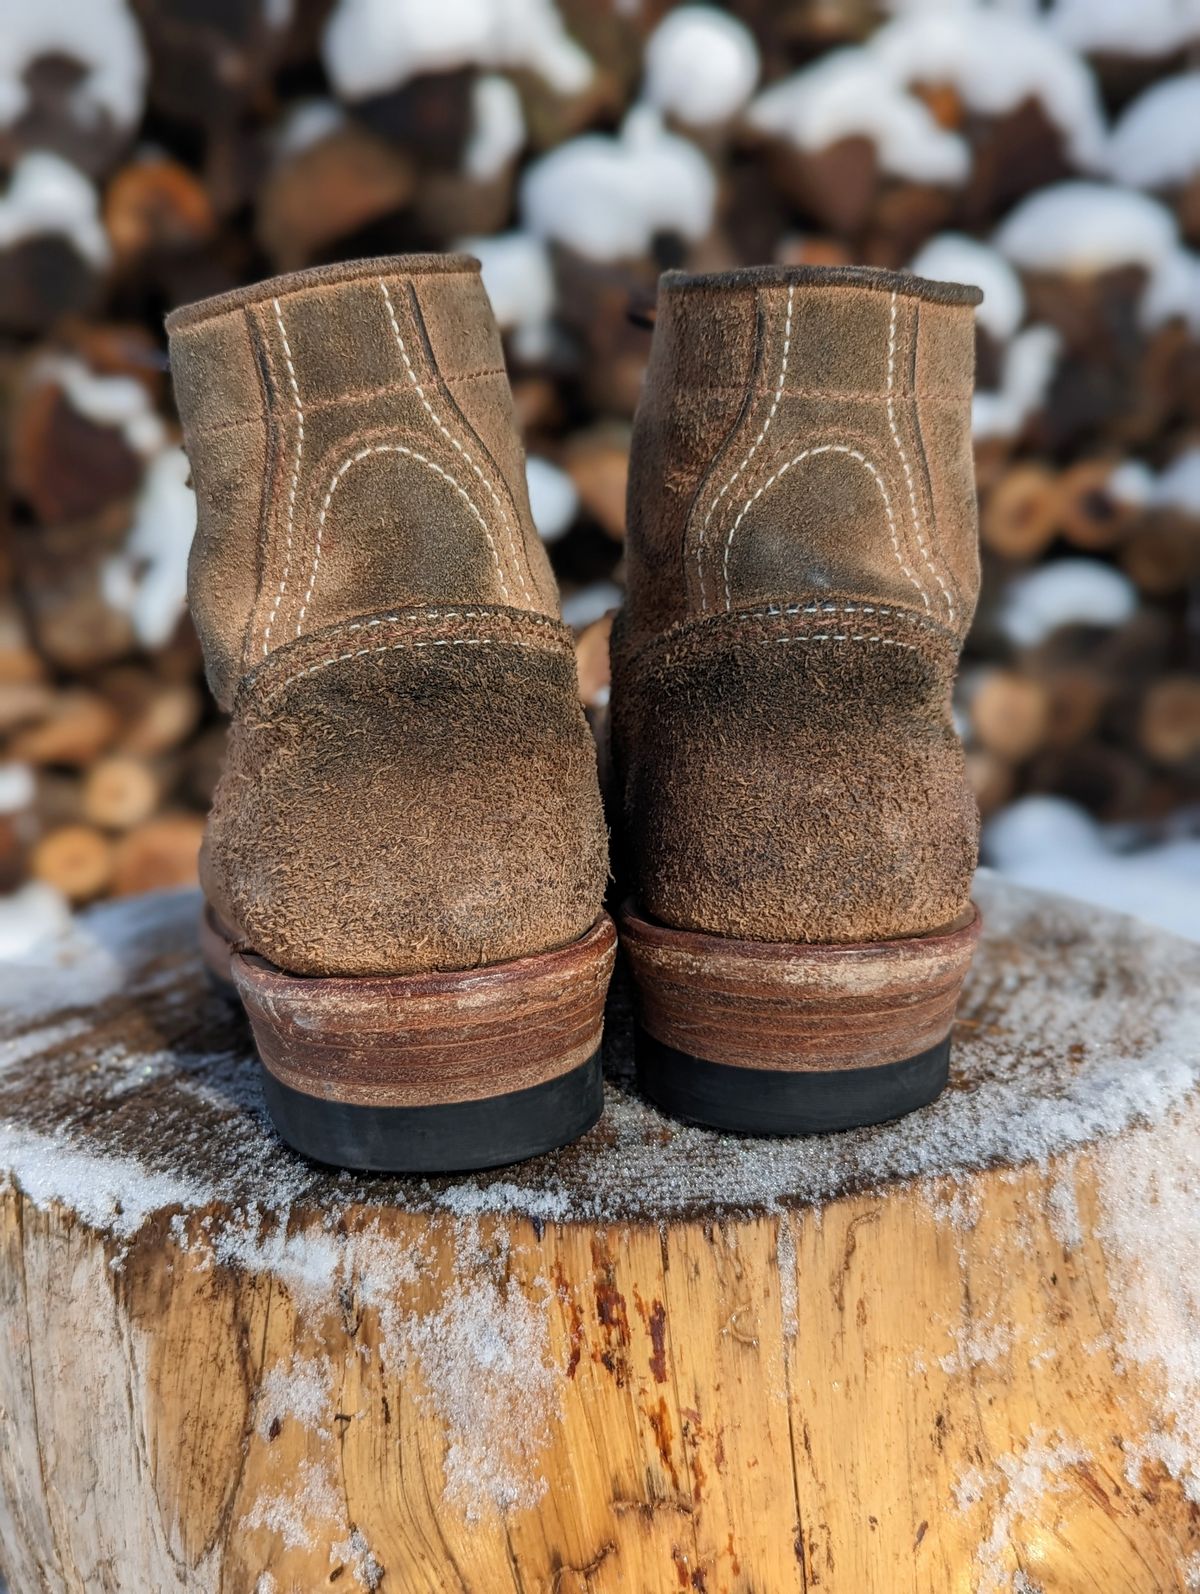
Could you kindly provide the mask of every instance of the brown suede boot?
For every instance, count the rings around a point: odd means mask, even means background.
[[[647,383],[636,421],[629,490],[628,601],[613,632],[612,750],[623,809],[625,864],[634,894],[620,925],[637,986],[641,1076],[648,1094],[682,1118],[734,1131],[792,1133],[878,1122],[930,1101],[946,1082],[951,1019],[979,926],[970,897],[978,822],[949,708],[952,677],[977,596],[978,565],[970,422],[976,290],[867,269],[769,268],[663,279]]]
[[[600,906],[608,866],[593,747],[578,699],[572,636],[560,622],[556,586],[532,522],[499,337],[473,259],[415,256],[306,271],[177,311],[168,319],[175,386],[200,507],[189,592],[214,694],[232,716],[230,744],[201,859],[208,956],[230,976],[253,1022],[271,1114],[285,1139],[313,1158],[363,1168],[424,1171],[505,1164],[556,1146],[587,1129],[601,1109],[598,1045],[615,932]]]

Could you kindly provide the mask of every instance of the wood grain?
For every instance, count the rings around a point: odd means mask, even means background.
[[[1200,1520],[1185,1487],[1200,1466],[1193,1407],[1158,1353],[1198,1342],[1200,1314],[1177,1249],[1194,1230],[1178,1195],[1200,1184],[1199,950],[1096,911],[989,885],[982,901],[990,924],[968,983],[956,1043],[960,1073],[939,1105],[899,1125],[795,1146],[735,1141],[673,1126],[630,1093],[626,1019],[615,995],[607,1118],[573,1149],[517,1169],[452,1182],[340,1177],[294,1159],[262,1126],[248,1042],[226,1005],[204,995],[192,895],[146,902],[22,976],[25,1006],[0,1020],[0,1563],[15,1594],[149,1590],[156,1594],[309,1594],[324,1588],[426,1594],[1086,1594],[1187,1594],[1200,1561]],[[1171,1332],[1147,1346],[1134,1307],[1161,1299]],[[1099,1080],[1109,1096],[1087,1133],[1068,1134]],[[1062,1147],[1046,1154],[1030,1127],[1042,1112]]]

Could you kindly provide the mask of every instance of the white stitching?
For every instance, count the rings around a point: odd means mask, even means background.
[[[262,653],[267,655],[270,635],[287,584],[293,548],[293,534],[296,498],[300,465],[304,441],[304,413],[290,346],[278,298],[273,298],[273,304],[275,317],[282,339],[297,420],[297,437],[289,490],[285,562],[280,584],[264,634]]]
[[[794,283],[788,289],[784,338],[781,365],[772,405],[760,431],[741,463],[727,481],[710,505],[702,525],[696,548],[696,562],[702,613],[707,611],[707,600],[704,581],[703,558],[704,543],[709,524],[718,505],[748,465],[766,436],[779,406],[787,371],[791,338]]]
[[[879,489],[883,500],[894,548],[902,567],[920,591],[920,587],[903,561],[899,548],[895,518],[886,485],[877,467],[861,452],[845,444],[822,444],[802,451],[787,462],[769,477],[745,503],[730,528],[726,541],[724,557],[724,578],[725,606],[727,613],[732,607],[730,576],[730,559],[734,535],[745,516],[760,496],[789,470],[807,458],[828,453],[842,453],[854,458],[866,468]]]
[[[805,643],[834,642],[868,642],[901,648],[910,651],[920,651],[913,644],[875,634],[835,634],[826,633],[806,636],[791,636],[763,639],[763,644],[800,642]]]
[[[348,633],[366,629],[372,629],[388,623],[404,623],[419,619],[437,620],[460,619],[500,619],[504,617],[495,611],[453,610],[427,610],[418,612],[394,613],[385,614],[364,622],[356,622],[335,628]],[[530,612],[523,614],[523,622],[543,624],[550,630],[561,630],[561,624],[550,617]]]
[[[521,560],[517,553],[516,535],[502,500],[476,463],[438,417],[430,403],[411,363],[401,334],[392,299],[386,283],[382,278],[377,281],[385,302],[394,338],[413,386],[430,418],[438,429],[464,459],[489,493],[503,522],[514,560],[514,568],[526,599],[530,600],[530,593],[521,566]],[[502,589],[508,597],[497,558],[497,569]]]
[[[413,459],[445,479],[459,494],[480,523],[495,562],[500,585],[506,599],[509,595],[502,576],[496,547],[482,515],[472,499],[456,478],[435,462],[414,450],[399,444],[386,443],[364,447],[343,461],[334,475],[325,496],[318,516],[317,537],[318,558],[322,532],[328,510],[342,478],[351,467],[370,455],[381,453],[398,453]],[[312,583],[305,601],[305,609],[312,592]],[[316,559],[314,559],[313,582],[316,574]]]
[[[365,622],[356,622],[341,628],[348,632],[374,628],[387,623],[403,623],[416,618],[444,620],[462,618],[467,619],[498,618],[498,616],[480,611],[457,611],[425,610],[417,614],[386,614]]]
[[[930,624],[925,618],[910,611],[879,606],[822,604],[818,605],[792,605],[786,606],[768,605],[762,611],[743,611],[734,616],[737,620],[744,621],[802,614],[833,613],[859,613],[892,616],[925,626]]]
[[[904,471],[914,531],[922,556],[941,589],[951,623],[955,617],[954,607],[943,579],[932,561],[921,530],[913,476],[909,461],[901,439],[895,416],[894,393],[894,381],[897,311],[897,294],[894,290],[891,295],[887,367],[887,413],[892,436]],[[927,608],[929,601],[924,589],[917,584]]]
[[[318,672],[335,664],[367,656],[373,656],[400,650],[439,647],[504,645],[530,647],[539,647],[540,643],[521,638],[454,638],[417,641],[409,639],[377,647],[352,650],[326,658],[304,669],[289,675],[262,699],[263,706],[274,700],[291,684],[300,679]]]

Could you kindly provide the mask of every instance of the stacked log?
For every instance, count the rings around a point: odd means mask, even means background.
[[[995,12],[882,15],[869,3],[600,8],[559,0],[536,28],[462,26],[415,1],[315,0],[270,8],[235,0],[209,19],[159,0],[100,0],[58,37],[48,17],[11,51],[17,86],[0,107],[0,429],[4,467],[0,569],[0,892],[43,881],[71,902],[189,879],[222,745],[180,591],[192,506],[171,405],[161,314],[173,304],[278,271],[372,252],[468,246],[478,251],[503,331],[545,534],[579,640],[581,692],[596,717],[607,699],[607,613],[621,597],[626,456],[661,268],[715,269],[750,261],[878,263],[981,281],[976,427],[985,588],[958,695],[971,783],[988,815],[1030,791],[1072,795],[1101,818],[1147,824],[1200,805],[1196,602],[1200,574],[1200,172],[1185,140],[1169,135],[1195,102],[1185,24],[1152,44],[1105,25]]]

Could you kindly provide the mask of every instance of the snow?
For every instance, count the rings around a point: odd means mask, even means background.
[[[962,234],[944,233],[932,238],[911,262],[910,269],[918,275],[936,280],[972,283],[982,288],[985,298],[976,313],[981,327],[1004,347],[999,388],[992,390],[977,389],[973,397],[972,426],[975,438],[1016,436],[1030,417],[1043,406],[1061,354],[1061,338],[1055,329],[1040,324],[1021,329],[1026,307],[1025,294],[1019,276],[998,249]]]
[[[1049,1191],[1047,1214],[1052,1233],[1067,1250],[1077,1249],[1084,1241],[1084,1231],[1079,1206],[1073,1167],[1069,1165],[1060,1171]]]
[[[988,820],[983,832],[983,855],[987,862],[1013,881],[1126,913],[1166,930],[1200,940],[1200,839],[1175,838],[1136,850],[1120,850],[1125,841],[1122,832],[1105,829],[1074,803],[1054,795],[1029,795],[1017,800]]]
[[[245,1025],[206,985],[194,944],[198,896],[184,891],[105,905],[86,914],[55,943],[0,971],[0,1168],[38,1208],[64,1200],[84,1223],[127,1243],[147,1221],[164,1221],[191,1266],[221,1265],[274,1278],[309,1324],[333,1301],[371,1316],[379,1359],[433,1413],[446,1436],[445,1493],[474,1520],[529,1504],[541,1487],[538,1459],[557,1429],[564,1350],[551,1335],[552,1286],[515,1282],[510,1229],[490,1215],[525,1215],[539,1222],[648,1222],[749,1213],[777,1216],[784,1324],[797,1319],[790,1206],[814,1209],[849,1190],[881,1190],[907,1180],[952,1223],[970,1221],[971,1170],[1037,1162],[1054,1178],[1053,1225],[1065,1244],[1079,1222],[1068,1186],[1072,1154],[1084,1147],[1102,1173],[1101,1235],[1129,1288],[1117,1297],[1112,1336],[1122,1356],[1147,1362],[1164,1381],[1163,1421],[1145,1450],[1191,1483],[1200,1464],[1200,1359],[1194,1257],[1200,1238],[1200,1142],[1193,1127],[1200,1083],[1200,948],[1138,922],[1024,888],[984,872],[976,883],[986,929],[962,1004],[952,1089],[930,1108],[890,1125],[796,1143],[714,1135],[665,1120],[632,1090],[629,1020],[618,991],[609,1018],[604,1124],[564,1152],[492,1174],[436,1180],[364,1177],[321,1170],[288,1152],[267,1129]],[[308,1453],[302,1471],[266,1475],[250,1516],[288,1546],[315,1527],[368,1588],[369,1547],[354,1544],[337,1480],[334,1410],[343,1370],[326,1362],[318,1341],[264,1375],[253,1420],[260,1433],[276,1419],[302,1426]],[[1073,1459],[1071,1435],[1032,1431],[1012,1451],[956,1480],[959,1506],[982,1511],[982,1548],[1033,1506]],[[1008,1352],[1002,1321],[954,1329],[946,1354],[951,1374],[1003,1361]],[[1070,814],[1054,836],[1058,852],[1089,836]]]
[[[190,468],[183,449],[173,446],[162,450],[148,465],[134,509],[133,520],[123,549],[105,564],[102,574],[102,589],[107,603],[129,615],[141,646],[152,649],[167,643],[183,611],[186,597],[188,556],[196,522],[195,494],[189,483]]]
[[[285,1549],[310,1549],[314,1547],[309,1524],[329,1522],[338,1517],[341,1501],[332,1467],[326,1462],[305,1457],[299,1461],[294,1474],[278,1490],[263,1490],[253,1498],[249,1511],[241,1518],[239,1526],[247,1529],[262,1528],[278,1535]]]
[[[1006,1359],[1014,1347],[1014,1336],[1011,1326],[1002,1322],[983,1325],[973,1322],[957,1325],[953,1334],[955,1350],[938,1358],[941,1370],[950,1376],[962,1375],[981,1365],[993,1365]]]
[[[88,0],[85,26],[82,22],[78,0],[0,0],[0,125],[11,126],[29,107],[29,88],[24,74],[38,59],[60,55],[84,67],[83,75],[71,91],[71,113],[82,130],[94,130],[106,122],[120,129],[132,128],[140,119],[144,100],[147,64],[140,31],[125,0]]]
[[[1041,324],[1020,329],[1026,312],[1025,292],[1017,272],[996,248],[959,233],[943,233],[932,238],[911,262],[910,269],[921,276],[938,280],[972,283],[983,289],[984,299],[976,314],[981,327],[1004,348],[998,390],[977,389],[973,397],[972,425],[975,438],[1016,436],[1044,403],[1061,354],[1061,338],[1055,329]]]
[[[1030,1517],[1045,1528],[1053,1522],[1053,1510],[1048,1500],[1066,1489],[1069,1481],[1064,1475],[1070,1468],[1088,1462],[1089,1454],[1059,1431],[1053,1434],[1035,1426],[1012,1452],[996,1454],[989,1459],[987,1472],[973,1465],[952,1489],[960,1512],[973,1510],[978,1503],[988,1502],[990,1510],[989,1532],[978,1548],[976,1559],[981,1573],[973,1585],[974,1594],[1005,1594],[1014,1587],[1005,1552],[1011,1555],[1014,1532],[1020,1522]]]
[[[1118,120],[1110,136],[1108,167],[1115,180],[1130,187],[1166,188],[1187,183],[1200,169],[1200,71],[1192,71],[1154,83],[1128,106]]]
[[[1146,510],[1165,509],[1200,518],[1200,445],[1193,445],[1183,451],[1157,475],[1144,461],[1128,460],[1116,467],[1109,479],[1109,488],[1115,497],[1124,502]]]
[[[269,1440],[282,1424],[291,1420],[321,1437],[328,1438],[333,1417],[333,1367],[328,1357],[305,1357],[295,1353],[287,1363],[276,1363],[268,1369],[259,1388],[255,1411],[255,1430],[260,1438]]]
[[[0,762],[0,814],[7,815],[16,814],[31,806],[36,794],[36,780],[31,766],[15,761]]]
[[[1200,41],[1200,0],[1139,0],[1135,6],[1128,0],[1055,0],[1048,14],[1048,25],[1063,42],[1085,52],[1149,57],[1169,54]]]
[[[1152,328],[1178,315],[1200,330],[1200,259],[1181,246],[1176,218],[1163,202],[1131,188],[1080,181],[1059,183],[1038,191],[1022,202],[998,228],[993,241],[1005,255],[1025,270],[1085,276],[1127,266],[1141,266],[1149,278],[1140,308],[1143,323]]]
[[[36,1206],[46,1206],[67,1194],[82,1222],[125,1239],[136,1233],[153,1214],[177,1206],[196,1204],[201,1189],[188,1179],[141,1169],[132,1180],[129,1164],[122,1159],[100,1156],[73,1146],[64,1134],[43,1134],[0,1121],[0,1166],[20,1170],[21,1189]]]
[[[1044,405],[1057,368],[1062,346],[1061,335],[1053,327],[1036,325],[1024,329],[1015,336],[1004,353],[999,388],[994,390],[977,389],[972,399],[972,431],[977,439],[997,436],[1010,437],[1019,434],[1028,420]]]
[[[463,169],[467,175],[480,182],[486,182],[498,177],[519,154],[526,140],[525,121],[519,94],[510,79],[498,74],[486,74],[479,77],[472,86],[472,131],[464,154]]]
[[[76,168],[49,151],[33,151],[16,162],[5,193],[0,198],[0,249],[10,248],[27,239],[55,234],[67,237],[79,255],[97,269],[104,269],[110,258],[110,245],[100,217],[99,195],[93,184]]]
[[[1003,116],[1030,99],[1038,101],[1050,122],[1060,130],[1071,158],[1082,169],[1093,169],[1102,162],[1106,138],[1103,113],[1096,82],[1089,67],[1034,20],[990,10],[970,12],[940,12],[896,19],[874,33],[868,47],[892,81],[900,85],[933,84],[954,86],[966,106],[984,116]]]
[[[571,528],[579,508],[578,493],[570,476],[551,462],[538,456],[528,456],[526,464],[526,471],[532,517],[539,534],[544,542],[551,543],[561,538]]]
[[[299,1296],[322,1298],[348,1276],[364,1279],[363,1299],[381,1309],[421,1272],[421,1258],[374,1223],[394,1209],[440,1213],[458,1229],[471,1230],[491,1212],[526,1213],[542,1221],[601,1220],[702,1209],[715,1213],[820,1203],[845,1190],[1048,1156],[1140,1122],[1160,1121],[1200,1084],[1200,949],[1137,922],[1022,888],[984,872],[976,883],[985,921],[985,936],[964,999],[955,1066],[957,1087],[928,1110],[889,1126],[806,1142],[802,1159],[787,1141],[720,1138],[666,1121],[628,1088],[628,1024],[619,1005],[609,1014],[610,1080],[604,1132],[584,1137],[569,1153],[467,1180],[369,1180],[320,1172],[276,1143],[265,1126],[245,1030],[221,999],[208,995],[194,946],[196,895],[174,892],[107,905],[83,915],[64,942],[0,969],[0,1040],[61,1023],[95,1001],[127,1006],[139,1020],[123,1033],[124,1055],[100,1070],[82,1042],[65,1041],[0,1073],[0,1120],[8,1137],[0,1159],[23,1184],[29,1170],[40,1202],[60,1196],[85,1209],[88,1221],[130,1232],[155,1211],[176,1201],[187,1212],[225,1211],[194,1242],[210,1246],[217,1260],[274,1274]],[[121,1067],[140,1079],[148,1055],[156,1059],[155,1077],[109,1101],[113,1077]],[[175,1049],[174,1087],[156,1064]],[[152,1134],[147,1132],[142,1091],[153,1091]],[[358,1214],[348,1231],[337,1222],[352,1206]],[[1002,1023],[987,1015],[992,1001],[1002,1003]],[[87,1110],[92,1098],[110,1103],[101,1114]]]
[[[384,1572],[374,1555],[364,1534],[360,1528],[354,1527],[345,1540],[330,1545],[330,1564],[349,1567],[352,1575],[360,1587],[372,1592],[381,1586]]]
[[[939,281],[972,284],[982,289],[985,297],[976,312],[977,323],[997,342],[1008,342],[1020,328],[1025,316],[1025,295],[1019,277],[1007,260],[993,247],[960,233],[945,232],[931,238],[911,262],[909,270],[922,277]]]
[[[513,1278],[501,1283],[483,1273],[462,1277],[458,1267],[437,1311],[407,1321],[402,1346],[391,1345],[391,1353],[418,1366],[424,1389],[417,1399],[437,1413],[440,1428],[450,1436],[445,1459],[446,1499],[460,1506],[471,1523],[493,1510],[503,1513],[531,1508],[545,1492],[548,1483],[532,1463],[551,1440],[551,1422],[559,1415],[557,1371],[550,1354],[548,1294],[532,1302]]]
[[[776,1248],[776,1258],[779,1277],[781,1326],[786,1340],[795,1340],[799,1329],[799,1297],[797,1268],[798,1262],[795,1238],[789,1218],[785,1215],[779,1220]]]
[[[28,883],[12,893],[0,896],[0,962],[19,960],[65,931],[71,923],[71,912],[65,898],[50,885],[35,881]]]
[[[77,356],[51,352],[41,355],[33,368],[32,381],[57,383],[76,412],[98,426],[119,429],[126,443],[136,453],[149,457],[163,448],[166,436],[166,427],[156,412],[145,384],[130,376],[96,374]]]
[[[1097,1150],[1096,1170],[1101,1210],[1097,1233],[1122,1287],[1114,1296],[1116,1319],[1115,1349],[1122,1358],[1148,1367],[1161,1387],[1159,1423],[1130,1468],[1135,1484],[1140,1461],[1157,1460],[1179,1481],[1192,1502],[1200,1505],[1200,1285],[1195,1264],[1200,1244],[1200,1159],[1194,1120],[1182,1118],[1155,1132],[1137,1131]]]
[[[1200,517],[1200,445],[1194,445],[1179,454],[1160,474],[1153,488],[1151,502],[1154,506],[1178,509]]]
[[[753,35],[739,19],[710,5],[683,5],[671,11],[655,29],[645,46],[645,98],[664,113],[694,127],[727,122],[743,108],[757,86],[760,70],[759,52]]]
[[[334,100],[321,97],[313,97],[292,102],[284,116],[275,135],[274,151],[281,157],[296,155],[318,144],[347,123],[346,113]]]
[[[527,232],[517,231],[490,237],[467,237],[454,246],[480,260],[482,280],[501,330],[514,332],[514,350],[522,359],[537,360],[547,353],[550,341],[549,322],[553,314],[556,300],[555,279],[546,243]]]
[[[1151,329],[1177,318],[1186,322],[1193,332],[1200,333],[1200,257],[1184,248],[1180,248],[1168,254],[1147,286],[1140,308],[1142,324]]]
[[[716,199],[716,179],[708,162],[691,141],[665,130],[659,113],[648,106],[634,106],[616,136],[592,133],[570,140],[535,161],[524,174],[520,189],[520,209],[524,227],[537,236],[566,246],[589,258],[607,262],[646,254],[658,233],[675,233],[692,242],[703,238],[711,228]]]
[[[1077,624],[1104,627],[1118,626],[1136,612],[1137,592],[1131,580],[1116,568],[1093,559],[1071,557],[1049,561],[1009,581],[1000,616],[1000,627],[1011,642],[1020,647],[1033,647],[1062,626]]]
[[[761,131],[787,139],[798,148],[812,152],[825,149],[841,140],[860,136],[874,142],[882,171],[919,182],[955,186],[966,180],[971,162],[968,147],[960,137],[941,128],[925,105],[899,85],[879,57],[864,49],[849,48],[830,52],[810,66],[771,86],[751,104],[747,120]]]
[[[565,624],[576,629],[581,629],[621,606],[624,596],[622,589],[613,582],[603,580],[591,583],[566,597],[562,604],[562,619]]]
[[[993,241],[1003,254],[1023,269],[1085,275],[1129,265],[1140,265],[1153,274],[1178,245],[1178,228],[1174,217],[1162,203],[1140,192],[1095,182],[1069,181],[1042,188],[1021,202],[998,228]]]
[[[541,77],[557,94],[576,95],[590,84],[595,69],[589,57],[571,37],[553,0],[422,0],[339,0],[323,34],[323,58],[332,84],[340,96],[353,100],[395,89],[418,75],[469,66],[527,69]]]

